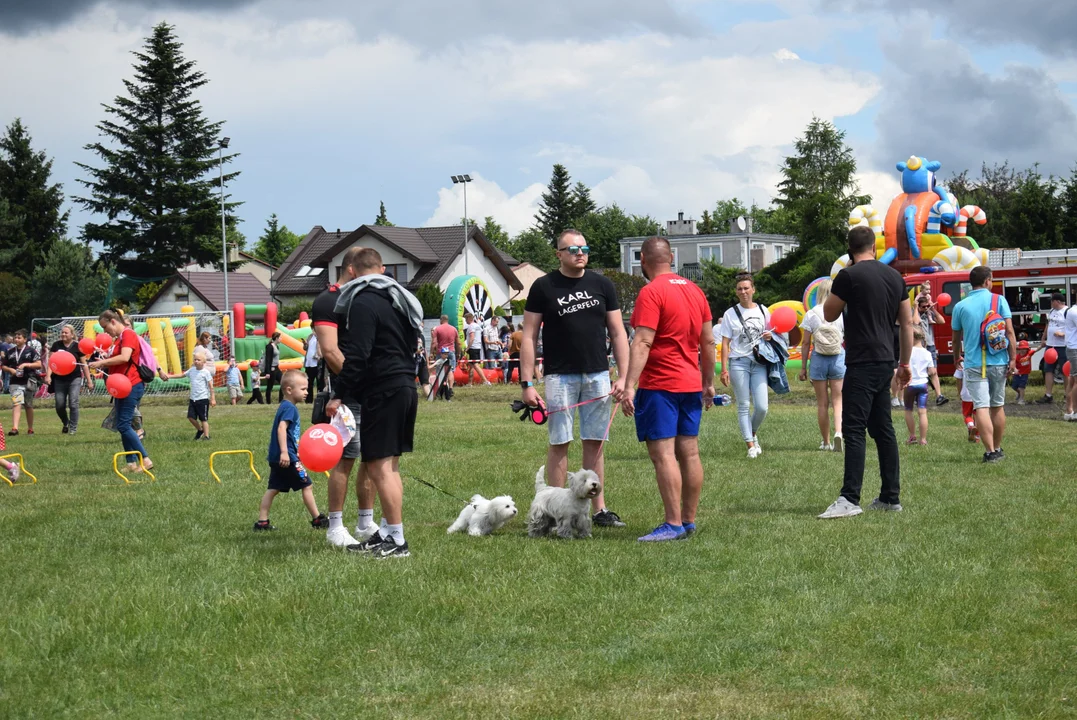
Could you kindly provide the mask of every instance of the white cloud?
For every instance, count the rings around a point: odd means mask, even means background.
[[[514,235],[534,224],[534,217],[545,186],[539,183],[532,184],[511,197],[495,182],[486,179],[477,173],[470,173],[473,182],[467,184],[467,208],[468,216],[481,224],[486,216],[492,216],[510,235]],[[423,226],[441,226],[459,224],[464,213],[463,185],[454,184],[438,190],[438,204],[432,216],[424,222]]]

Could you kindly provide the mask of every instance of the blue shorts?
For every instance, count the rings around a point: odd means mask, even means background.
[[[640,389],[636,395],[634,416],[638,441],[669,439],[678,436],[698,437],[703,404],[702,392],[675,393],[667,391]]]
[[[813,381],[843,380],[846,372],[845,359],[845,351],[843,350],[837,355],[823,355],[813,351],[810,356],[809,369],[809,378]]]
[[[1012,377],[1011,386],[1015,391],[1026,388],[1028,384],[1029,375],[1024,375],[1016,374]]]
[[[920,409],[927,409],[928,387],[925,383],[924,385],[910,385],[906,387],[904,395],[904,406],[906,410],[913,410],[914,406]]]
[[[305,470],[300,463],[294,462],[288,468],[283,468],[278,465],[271,465],[268,483],[268,489],[280,492],[300,491],[313,484]]]

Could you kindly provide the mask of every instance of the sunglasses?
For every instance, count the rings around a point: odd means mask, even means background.
[[[589,254],[589,245],[584,245],[582,246],[568,246],[564,248],[559,248],[558,251],[565,251],[574,256],[577,255],[582,254],[586,255]]]

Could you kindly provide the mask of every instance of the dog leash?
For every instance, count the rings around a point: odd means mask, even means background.
[[[566,411],[580,407],[585,405],[603,400],[610,396],[612,394],[608,393],[607,394],[594,398],[575,404],[561,408],[549,410],[546,410],[547,414],[552,414]]]
[[[470,504],[470,500],[465,500],[435,485],[415,476],[410,475],[406,476],[401,473],[401,477],[411,480],[414,480],[465,504]]]

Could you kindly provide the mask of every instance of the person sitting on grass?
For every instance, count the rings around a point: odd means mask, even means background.
[[[928,417],[927,413],[928,381],[938,376],[931,353],[924,346],[925,336],[920,326],[914,326],[913,331],[914,344],[910,358],[910,366],[911,378],[904,392],[905,419],[909,435],[907,445],[927,445]],[[918,412],[920,437],[917,442],[914,409]]]
[[[18,465],[5,459],[0,459],[0,468],[2,468],[7,472],[9,480],[13,484],[18,480],[20,473],[20,469]],[[3,427],[0,423],[0,452],[5,451],[6,446]]]
[[[329,520],[326,515],[319,513],[314,496],[311,479],[299,460],[298,447],[301,431],[301,422],[297,404],[305,399],[309,380],[301,370],[289,370],[281,376],[282,400],[274,417],[267,459],[270,465],[268,488],[261,501],[258,521],[254,524],[253,531],[267,531],[277,529],[269,522],[269,513],[274,499],[279,492],[300,491],[304,503],[312,517],[311,524],[313,528],[328,528]]]
[[[231,404],[236,405],[242,400],[243,394],[243,382],[242,375],[236,364],[235,358],[231,356],[226,373],[226,384],[228,388]]]

